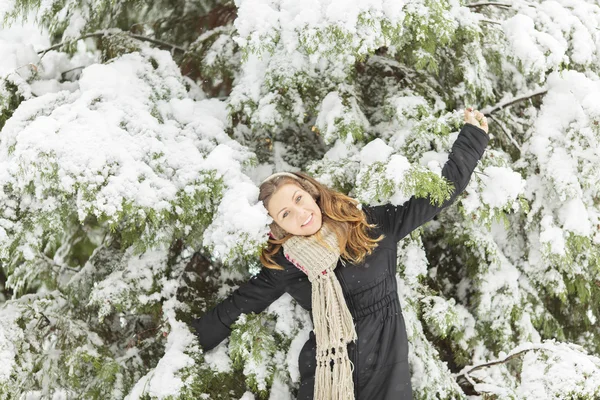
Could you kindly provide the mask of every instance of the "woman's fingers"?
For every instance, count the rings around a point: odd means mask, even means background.
[[[466,123],[469,123],[479,127],[487,133],[488,131],[488,125],[487,120],[483,113],[477,110],[474,111],[470,106],[469,108],[465,108],[464,113],[464,119]]]
[[[475,118],[479,124],[482,129],[487,133],[488,131],[488,127],[487,120],[483,113],[482,113],[479,111],[475,111]]]
[[[469,117],[470,117],[473,110],[473,109],[469,107],[464,109],[464,120],[465,122],[469,122]]]
[[[476,126],[479,126],[476,120],[475,114],[473,108],[466,108],[464,114],[465,112],[465,122],[468,123],[472,124]]]

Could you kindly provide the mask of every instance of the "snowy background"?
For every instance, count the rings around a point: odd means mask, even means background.
[[[270,218],[257,200],[259,182],[274,171],[308,171],[324,183],[366,203],[404,203],[411,195],[439,197],[448,190],[439,173],[462,124],[462,108],[472,106],[487,114],[492,140],[465,193],[438,217],[400,242],[397,280],[409,337],[412,383],[417,399],[600,399],[600,139],[600,2],[575,0],[486,2],[367,0],[247,0],[225,1],[3,0],[0,9],[0,209],[0,399],[188,399],[294,399],[299,384],[298,355],[312,328],[308,314],[286,293],[261,315],[245,315],[238,320],[230,337],[213,350],[204,353],[187,325],[261,269],[257,256],[265,241]]]

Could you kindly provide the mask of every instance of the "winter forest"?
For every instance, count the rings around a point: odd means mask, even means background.
[[[188,323],[218,303],[261,268],[258,255],[267,238],[270,217],[257,199],[260,181],[275,171],[305,171],[325,184],[367,204],[401,204],[413,196],[444,199],[449,189],[439,174],[463,122],[462,109],[472,106],[487,115],[492,139],[465,192],[449,208],[399,242],[396,278],[409,340],[412,383],[415,399],[600,399],[600,29],[600,1],[465,0],[2,0],[0,4],[0,303],[0,399],[202,399],[295,400],[299,382],[298,355],[312,328],[309,314],[286,293],[261,314],[245,314],[235,323],[230,337],[213,350],[203,351]]]

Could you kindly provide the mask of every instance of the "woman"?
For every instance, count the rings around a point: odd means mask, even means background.
[[[396,278],[397,242],[416,228],[430,220],[445,207],[452,203],[465,188],[489,140],[487,123],[484,115],[469,108],[465,110],[465,124],[453,145],[442,173],[455,187],[452,197],[440,206],[431,205],[429,198],[411,198],[402,205],[363,206],[360,210],[356,201],[340,193],[332,191],[305,174],[276,173],[261,184],[259,197],[273,219],[269,244],[260,257],[264,266],[260,272],[214,308],[192,323],[204,350],[211,350],[230,334],[230,327],[242,313],[261,312],[284,293],[289,293],[301,306],[310,311],[315,326],[299,355],[300,381],[298,400],[328,400],[332,399],[383,400],[413,399],[408,362],[408,341],[398,296]],[[318,250],[314,257],[306,256]]]

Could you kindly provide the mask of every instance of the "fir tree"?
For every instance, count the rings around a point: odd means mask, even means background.
[[[454,189],[439,174],[462,123],[460,109],[473,105],[489,117],[492,141],[463,196],[436,218],[400,242],[397,281],[409,337],[413,388],[418,399],[455,399],[475,395],[486,399],[598,398],[600,394],[600,162],[600,3],[578,0],[471,3],[443,0],[294,2],[254,0],[219,1],[15,0],[1,11],[5,27],[0,32],[0,280],[0,399],[24,398],[159,399],[292,399],[299,385],[298,354],[312,327],[307,313],[286,294],[260,315],[245,315],[236,322],[231,337],[214,350],[204,353],[186,323],[217,303],[259,269],[258,253],[265,243],[269,216],[257,201],[259,181],[275,170],[306,170],[323,182],[365,203],[402,203],[415,194],[441,204]],[[33,32],[44,40],[29,44]]]

